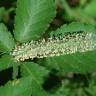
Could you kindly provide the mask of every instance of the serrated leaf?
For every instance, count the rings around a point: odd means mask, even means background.
[[[42,85],[44,81],[44,80],[48,74],[49,72],[49,71],[45,69],[46,68],[40,66],[35,63],[31,62],[23,62],[25,63],[21,64],[21,75],[24,76],[30,76],[33,82],[32,83],[32,96],[48,96],[47,92],[45,92],[45,91],[42,87]]]
[[[71,33],[76,32],[80,33],[78,32],[92,32],[96,33],[95,30],[96,32],[95,26],[91,24],[86,24],[79,22],[73,22],[69,24],[64,24],[64,25],[60,27],[62,28],[59,28],[55,31],[50,32],[49,35],[51,37],[55,36],[56,37],[60,36],[59,35],[63,36],[65,34],[70,32]]]
[[[74,35],[74,32],[77,32],[77,34],[82,31],[82,32],[86,32],[90,34],[91,33],[93,34],[92,38],[89,39],[88,40],[83,46],[82,44],[83,40],[82,38],[82,43],[80,40],[79,46],[78,45],[77,50],[80,45],[81,46],[83,47],[80,50],[84,48],[85,48],[85,47],[87,43],[87,42],[91,41],[89,40],[92,39],[92,42],[93,42],[92,45],[90,45],[91,43],[89,43],[89,44],[86,48],[87,50],[88,46],[89,46],[93,48],[92,49],[93,50],[80,51],[78,50],[74,52],[71,54],[65,54],[65,55],[58,53],[59,55],[51,57],[50,56],[46,58],[45,58],[38,63],[44,64],[42,65],[49,67],[47,68],[55,69],[61,72],[70,72],[83,73],[92,72],[96,70],[96,58],[95,60],[96,54],[96,31],[95,27],[89,24],[89,25],[87,24],[74,23],[67,25],[63,26],[59,29],[54,32],[50,33],[50,36],[53,37],[53,36],[57,37],[61,36],[63,38],[62,36],[67,33],[67,35],[65,35],[65,37],[69,34],[73,32]],[[76,39],[76,41],[72,43],[71,41],[72,46],[73,45],[77,42],[78,42],[79,38],[79,36],[77,41]],[[65,46],[64,48],[66,47],[68,50],[65,51],[71,50],[71,47]],[[74,49],[74,45],[72,48]],[[70,39],[69,39],[70,41],[72,40]],[[92,46],[95,46],[93,47]],[[59,48],[60,50],[60,47]]]
[[[92,72],[96,71],[96,60],[95,59],[96,55],[96,51],[91,52],[80,53],[70,54],[72,55],[59,56],[47,58],[42,61],[44,63],[42,64],[49,68],[59,70],[61,72],[68,72],[83,73]]]
[[[35,40],[41,37],[44,32],[48,27],[48,25],[51,21],[55,15],[55,2],[54,4],[53,0],[18,0],[17,3],[16,19],[15,22],[15,37],[17,41],[21,42],[25,42],[29,41],[33,39]]]
[[[7,52],[12,51],[13,47],[14,49],[15,44],[12,36],[10,32],[9,33],[5,25],[1,23],[0,24],[0,52],[5,52],[3,51]]]
[[[45,68],[41,66],[38,65],[38,64],[31,62],[33,63],[29,62],[25,62],[27,63],[23,62],[25,63],[21,64],[21,72],[22,76],[27,76],[32,75],[30,76],[40,84],[42,84],[44,80],[44,76],[45,77],[48,75],[49,71]]]

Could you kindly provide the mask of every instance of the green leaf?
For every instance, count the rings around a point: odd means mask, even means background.
[[[35,81],[41,84],[42,84],[44,80],[43,81],[44,77],[46,77],[48,75],[49,71],[47,70],[45,70],[47,69],[43,67],[38,65],[38,64],[31,62],[33,63],[29,62],[23,62],[25,63],[21,64],[21,70],[22,68],[21,72],[22,76],[27,76],[31,75],[31,77],[35,80],[37,80]],[[37,70],[37,71],[36,72],[36,70]]]
[[[50,33],[51,38],[52,37],[54,36],[57,37],[61,37],[59,36],[63,37],[61,39],[64,37],[66,38],[68,37],[69,39],[67,40],[65,41],[67,41],[68,45],[71,44],[73,45],[73,48],[72,46],[68,46],[66,45],[64,48],[66,47],[66,52],[64,50],[64,53],[67,53],[67,51],[71,50],[73,53],[69,53],[64,55],[60,53],[56,56],[48,57],[40,60],[40,62],[37,62],[45,66],[50,69],[55,69],[59,71],[64,73],[65,72],[72,72],[81,73],[94,72],[96,69],[96,58],[95,60],[96,54],[96,31],[95,27],[89,24],[90,25],[84,24],[86,25],[77,23],[73,23],[68,25],[63,26],[59,29],[54,32]],[[80,45],[75,48],[77,48],[76,50],[78,51],[73,52],[71,49],[71,47],[74,49],[74,45],[74,44],[80,40],[80,39],[77,35],[78,39],[77,38],[75,42],[71,41],[72,39],[71,40],[71,35],[75,33],[76,34],[80,33],[82,31],[85,35],[86,31],[88,34],[92,33],[93,35],[92,37],[87,40],[87,42],[82,45],[82,41],[83,43],[84,41],[83,37],[82,39],[78,44]],[[88,41],[89,42],[90,40],[92,39],[92,44],[91,46],[91,42],[89,43],[87,47],[85,47]],[[79,50],[79,46],[82,46],[82,48],[80,49]],[[88,47],[89,46],[91,47],[87,50],[84,50],[87,49]],[[91,48],[92,48],[92,50],[88,50]],[[68,40],[71,42],[68,43]],[[72,38],[74,39],[76,38],[74,37]],[[57,46],[60,46],[60,42],[59,45]],[[58,47],[59,49],[58,50],[61,48],[59,47]],[[83,50],[82,50],[83,48],[85,49]],[[56,47],[55,49],[57,50]],[[64,35],[65,33],[65,37]],[[80,51],[81,49],[82,51]]]
[[[8,31],[4,24],[1,23],[0,26],[0,52],[5,52],[3,51],[7,52],[12,51],[13,47],[14,49],[15,44],[12,36],[10,32],[8,32]]]
[[[95,26],[91,24],[87,24],[79,22],[73,22],[69,24],[64,24],[64,25],[60,27],[62,28],[59,28],[55,31],[50,32],[49,36],[52,37],[52,36],[59,37],[60,35],[63,36],[65,34],[70,32],[71,33],[76,32],[80,33],[78,32],[92,32],[96,33],[95,30],[96,32]]]
[[[15,34],[14,32],[16,40],[22,43],[22,42],[26,42],[31,40],[33,39],[35,40],[41,37],[44,32],[48,27],[50,25],[48,25],[52,20],[55,15],[55,2],[54,4],[53,0],[18,0],[17,3],[17,8],[15,22]]]
[[[49,71],[45,69],[45,68],[40,66],[35,63],[31,62],[23,62],[25,63],[21,64],[21,75],[24,76],[30,76],[33,82],[32,83],[32,89],[31,87],[32,91],[32,96],[48,96],[47,92],[45,92],[45,91],[42,87],[43,82],[44,84],[44,79],[47,75],[48,76]]]
[[[43,59],[43,60],[39,63],[42,64],[48,68],[51,69],[55,69],[63,73],[70,72],[81,73],[94,72],[96,69],[96,58],[95,60],[96,55],[96,51],[94,51],[90,52],[78,53],[66,55],[60,56],[51,57]]]
[[[3,55],[0,59],[0,71],[4,70],[13,66],[14,63],[15,65],[14,58],[13,60],[12,56],[8,55]]]
[[[32,87],[31,83],[32,85],[32,81],[31,77],[26,77],[12,81],[10,81],[4,86],[0,87],[0,96],[31,96],[31,85]],[[28,93],[28,94],[27,95],[27,93]]]

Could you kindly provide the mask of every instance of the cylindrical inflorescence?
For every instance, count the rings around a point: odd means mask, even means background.
[[[95,37],[96,37],[96,35],[94,33],[83,32],[79,33],[69,34],[66,35],[53,38],[54,37],[50,37],[47,41],[44,39],[37,41],[32,41],[28,43],[25,43],[19,46],[16,46],[12,53],[11,53],[17,61],[25,61],[23,60],[28,59],[41,58],[48,57],[57,56],[70,54],[78,52],[84,52],[91,51],[96,49],[96,39],[92,38]]]

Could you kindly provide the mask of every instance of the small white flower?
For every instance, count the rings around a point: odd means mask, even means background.
[[[89,33],[86,32],[82,33],[70,34],[66,36],[64,36],[56,37],[55,39],[51,37],[46,41],[45,40],[45,39],[37,41],[33,41],[33,39],[31,42],[27,43],[25,43],[20,46],[17,45],[11,54],[12,55],[13,55],[16,60],[19,61],[25,61],[23,60],[27,59],[31,58],[29,59],[39,58],[50,57],[63,55],[70,54],[77,52],[83,52],[90,51],[94,49],[96,49],[96,41],[95,41],[92,39],[93,33]]]

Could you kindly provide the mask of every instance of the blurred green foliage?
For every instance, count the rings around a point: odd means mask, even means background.
[[[10,54],[14,48],[15,44],[19,45],[23,42],[28,42],[33,39],[38,39],[38,37],[42,38],[43,37],[47,39],[50,33],[52,35],[53,29],[58,31],[53,31],[59,33],[62,32],[62,33],[67,30],[72,31],[76,30],[77,31],[83,29],[83,27],[74,26],[70,26],[70,24],[68,23],[74,22],[78,22],[82,23],[91,25],[95,27],[96,29],[96,0],[42,0],[0,0],[0,74],[4,76],[4,70],[6,71],[9,67],[13,68],[13,75],[12,73],[13,80],[8,80],[6,81],[4,86],[0,81],[1,86],[0,87],[0,96],[54,96],[96,96],[96,74],[95,69],[96,59],[95,61],[96,55],[96,49],[95,51],[86,53],[89,55],[80,54],[76,53],[74,56],[70,55],[58,57],[38,59],[36,57],[34,60],[30,60],[30,59],[23,62],[19,62],[15,61],[13,57]],[[66,28],[58,30],[57,28],[63,25],[64,23]],[[94,28],[89,26],[88,26],[84,29],[89,28],[86,30],[82,30],[85,31],[90,31],[90,28]],[[73,61],[75,56],[75,60],[79,62],[77,62]],[[16,6],[20,6],[17,8],[17,12],[16,10]],[[2,82],[2,78],[0,75],[0,79]],[[95,36],[93,39],[96,40]],[[87,68],[85,65],[87,65],[88,64]],[[50,22],[50,26],[48,25]],[[14,32],[16,32],[15,34],[14,36]],[[65,58],[65,62],[63,62],[64,60]],[[74,65],[73,67],[70,65]],[[96,33],[95,29],[94,32]],[[69,64],[69,66],[66,65]],[[14,18],[16,17],[17,19]],[[52,18],[55,17],[54,19]],[[17,25],[17,30],[16,28]]]

